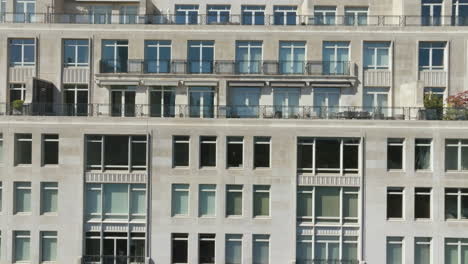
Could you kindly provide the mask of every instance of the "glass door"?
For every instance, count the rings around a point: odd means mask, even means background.
[[[111,92],[111,112],[112,116],[118,116],[131,117],[135,116],[135,91],[127,91],[119,90],[115,91],[115,90]]]
[[[280,42],[280,52],[279,56],[280,60],[280,74],[303,74],[305,70],[305,42]]]
[[[206,87],[191,87],[189,91],[190,99],[189,97],[190,113],[190,117],[199,117],[212,118],[214,113],[214,92],[212,88]]]
[[[323,68],[324,74],[333,75],[343,75],[349,73],[348,63],[349,57],[349,42],[325,42],[323,50]]]
[[[440,26],[441,24],[442,2],[442,0],[423,0],[422,3],[422,18],[421,16],[422,21],[421,21],[423,26]]]
[[[244,118],[249,117],[259,117],[259,106],[260,92],[260,88],[233,88],[233,97],[231,109],[230,114],[231,117],[242,117]]]
[[[188,60],[189,73],[213,73],[214,49],[214,41],[189,41]]]
[[[73,116],[77,115],[82,116],[86,116],[88,113],[88,92],[87,85],[68,85],[64,87],[64,111],[66,115]]]
[[[127,250],[127,233],[108,233],[104,234],[103,245],[103,255],[102,264],[127,264],[127,255],[128,257]]]
[[[150,93],[150,113],[152,117],[175,117],[175,87],[158,87],[153,89]]]
[[[314,111],[318,117],[323,118],[330,118],[336,115],[339,110],[339,102],[340,92],[339,88],[316,88],[314,92]]]
[[[237,71],[239,73],[250,73],[248,74],[256,73],[260,73],[261,69],[262,53],[262,42],[258,41],[237,41],[236,59]]]
[[[289,118],[298,116],[299,112],[299,108],[300,88],[275,88],[273,91],[274,98],[275,118]]]

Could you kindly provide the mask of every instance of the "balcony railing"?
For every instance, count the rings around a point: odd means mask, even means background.
[[[251,74],[276,75],[337,75],[350,76],[352,72],[351,62],[347,61],[230,61],[226,60],[208,61],[160,60],[100,60],[100,73],[123,73],[146,74],[221,74],[228,75]]]
[[[332,259],[334,260],[313,259],[296,259],[296,264],[359,264],[360,262],[356,260],[338,260]]]
[[[12,105],[3,103],[0,107],[0,116],[60,116],[93,117],[102,117],[169,118],[218,118],[247,119],[295,119],[318,120],[323,119],[348,120],[468,120],[468,108],[432,108],[410,107],[367,107],[345,106],[292,106],[270,105],[244,106],[217,106],[183,105],[139,104],[116,105],[106,104],[45,104],[33,103],[14,108]]]
[[[352,15],[336,16],[290,15],[286,17],[281,16],[281,19],[273,14],[255,16],[255,21],[252,21],[252,16],[235,14],[218,16],[201,14],[184,16],[171,14],[156,15],[150,14],[146,15],[134,14],[121,15],[107,14],[90,14],[86,13],[64,14],[38,13],[4,13],[0,15],[0,23],[37,23],[60,24],[144,24],[167,25],[237,25],[294,26],[296,25],[305,26],[397,26],[401,27],[408,26],[468,26],[468,16],[413,16],[409,15],[399,16],[389,16],[385,15],[363,16],[356,17]]]
[[[137,256],[108,256],[90,255],[92,256],[87,255],[82,257],[82,264],[146,264],[145,257]]]

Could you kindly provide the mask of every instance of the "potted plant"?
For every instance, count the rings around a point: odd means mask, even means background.
[[[441,97],[431,93],[424,96],[425,118],[427,120],[442,120],[443,114],[443,101],[442,97]]]
[[[21,115],[23,111],[23,109],[24,101],[22,100],[15,100],[12,102],[12,106],[13,114],[16,115]]]
[[[447,100],[447,104],[449,108],[444,119],[449,120],[467,120],[468,118],[468,91],[465,91],[448,97]]]

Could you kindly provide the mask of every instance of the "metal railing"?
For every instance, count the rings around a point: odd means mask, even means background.
[[[433,108],[411,107],[367,107],[345,106],[327,107],[323,106],[284,106],[280,105],[230,106],[213,105],[209,106],[195,105],[172,105],[150,104],[129,104],[125,105],[117,104],[51,104],[37,103],[25,104],[21,107],[14,107],[9,104],[1,103],[0,108],[0,116],[66,116],[89,117],[125,117],[148,118],[154,117],[163,118],[195,118],[270,119],[300,119],[315,120],[324,119],[347,120],[468,120],[468,108]]]
[[[248,74],[281,75],[337,75],[350,76],[352,73],[352,63],[348,61],[234,61],[228,60],[204,61],[164,60],[100,60],[100,73],[124,73],[147,74],[227,74],[231,75]]]
[[[87,255],[82,257],[82,264],[146,264],[145,257],[141,256],[117,256],[95,255]]]
[[[295,26],[297,25],[306,26],[397,26],[401,27],[408,26],[468,26],[468,16],[421,16],[403,15],[399,16],[385,15],[363,15],[359,16],[349,15],[331,15],[327,16],[315,15],[289,15],[285,17],[273,14],[252,16],[248,14],[241,15],[237,14],[222,15],[218,16],[209,14],[190,15],[166,14],[134,14],[118,15],[107,13],[99,13],[95,14],[85,13],[64,14],[56,13],[4,13],[0,15],[0,23],[36,23],[59,24],[140,24],[171,25],[252,25],[275,26]]]
[[[357,260],[339,260],[331,259],[333,260],[321,259],[296,259],[296,264],[357,264],[361,263]]]

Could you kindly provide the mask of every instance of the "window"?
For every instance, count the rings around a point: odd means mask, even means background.
[[[14,185],[14,198],[15,196],[14,205],[14,212],[15,214],[22,213],[31,213],[31,183],[29,182],[15,182]]]
[[[301,106],[299,106],[300,96],[301,93],[300,88],[283,88],[277,87],[279,88],[273,88],[273,104],[274,102],[273,108],[275,118],[298,118],[300,113]]]
[[[342,249],[343,253],[342,259],[349,262],[354,263],[358,262],[358,237],[354,236],[346,236],[343,238],[343,242]]]
[[[64,67],[89,67],[89,40],[83,40],[75,39],[73,40],[64,40]]]
[[[399,187],[388,187],[387,190],[387,219],[402,219],[403,217],[403,195],[404,189]]]
[[[175,8],[176,15],[175,19],[175,23],[178,24],[198,24],[198,9],[199,9],[198,5],[176,5]]]
[[[265,23],[265,6],[242,6],[242,24],[245,25],[264,25]]]
[[[41,214],[44,214],[57,213],[58,209],[58,183],[56,182],[43,182],[45,183],[41,183]]]
[[[387,169],[390,170],[403,170],[404,154],[404,139],[398,138],[391,138],[387,139]]]
[[[421,25],[424,26],[439,26],[441,25],[442,5],[442,0],[422,0],[422,4],[421,11],[422,12],[421,19]]]
[[[207,8],[207,23],[210,24],[226,24],[230,22],[230,6],[228,5],[208,5]]]
[[[373,114],[373,118],[378,119],[384,119],[386,115],[387,117],[390,113],[388,106],[388,100],[389,88],[364,88],[364,106],[367,111]]]
[[[111,24],[112,22],[112,6],[108,5],[92,5],[88,7],[88,10],[89,22],[93,24]]]
[[[281,41],[280,44],[279,56],[279,60],[280,66],[279,64],[281,74],[303,74],[305,71],[305,42],[301,42]]]
[[[189,117],[214,118],[214,98],[215,92],[214,87],[206,86],[191,86],[189,89]]]
[[[171,48],[171,41],[161,40],[145,40],[145,49],[144,53],[145,59],[145,73],[170,73],[171,58],[172,54],[171,53],[172,49]]]
[[[262,69],[262,51],[263,43],[260,41],[236,41],[236,70],[238,73],[247,74],[260,73]]]
[[[65,108],[64,110],[67,115],[72,116],[84,116],[88,115],[89,110],[88,109],[88,85],[84,84],[64,84],[63,88]]]
[[[435,97],[439,99],[443,103],[445,95],[445,88],[429,87],[425,87],[424,90],[424,96]],[[426,110],[427,112],[427,109]]]
[[[226,185],[226,216],[242,216],[243,214],[243,186],[241,185]]]
[[[189,214],[189,185],[187,184],[173,184],[172,187],[172,216],[188,216]]]
[[[445,149],[445,165],[447,171],[464,171],[468,170],[468,140],[460,139],[446,139],[445,144],[446,144]]]
[[[32,134],[15,134],[15,165],[27,165],[32,163]]]
[[[364,68],[367,69],[377,70],[378,69],[385,69],[385,70],[389,69],[390,62],[389,60],[390,56],[390,52],[391,42],[364,42]]]
[[[146,170],[147,136],[136,136],[98,135],[88,135],[86,138],[86,161],[88,170],[127,170],[131,171],[138,170]]]
[[[190,137],[188,136],[174,136],[173,139],[173,166],[176,167],[185,167],[189,166],[189,151]]]
[[[313,213],[314,187],[310,186],[299,186],[297,190],[297,220],[303,222],[311,222],[313,218]]]
[[[27,23],[35,22],[36,5],[36,1],[34,0],[15,0],[14,3],[14,22]]]
[[[312,251],[313,245],[313,236],[309,235],[298,235],[297,237],[296,250],[296,263],[298,264],[302,264],[313,263],[313,259],[314,259]]]
[[[130,86],[121,85],[117,86],[110,86],[111,100],[111,116],[119,116],[132,117],[136,116],[136,107],[135,102],[136,90],[136,86]]]
[[[432,239],[429,237],[415,237],[415,255],[414,264],[425,264],[432,263],[431,258],[431,251],[432,245],[431,247]]]
[[[448,220],[468,220],[468,189],[445,188],[445,218]]]
[[[348,25],[359,25],[357,26],[363,25],[367,25],[368,23],[368,7],[346,7],[345,10],[345,24]]]
[[[25,101],[26,99],[26,91],[27,91],[25,83],[11,83],[9,84],[10,96],[10,103],[12,103],[17,100]],[[22,109],[18,110],[21,111]],[[15,109],[16,108],[12,109],[15,110]]]
[[[254,185],[253,192],[253,216],[256,217],[269,217],[270,215],[270,186],[268,185]]]
[[[418,219],[430,219],[431,217],[431,188],[415,188],[415,204],[414,202],[415,218]]]
[[[270,263],[269,255],[270,251],[270,236],[268,235],[253,235],[253,264],[266,264]]]
[[[214,41],[188,41],[188,67],[189,73],[213,73],[214,57]]]
[[[56,261],[57,259],[57,232],[55,231],[42,231],[41,234],[41,261],[43,262]]]
[[[418,170],[431,170],[432,166],[432,140],[430,139],[416,139],[415,142],[415,169]]]
[[[340,200],[340,188],[326,187],[316,188],[316,204],[315,208],[317,221],[324,222],[338,222],[340,217],[340,212],[339,208]]]
[[[14,231],[13,234],[14,239],[13,250],[13,261],[16,262],[27,262],[31,261],[30,246],[31,248],[30,241],[31,237],[30,236],[30,231]]]
[[[274,25],[296,25],[297,23],[297,7],[295,6],[275,6],[274,9]]]
[[[199,216],[202,217],[214,217],[216,214],[216,185],[210,184],[203,184],[199,185]]]
[[[244,138],[242,137],[230,136],[231,137],[227,137],[227,168],[236,167],[238,168],[243,167],[243,144]]]
[[[344,75],[349,74],[349,42],[335,42],[325,41],[323,44],[323,74],[330,75]]]
[[[323,173],[338,173],[342,175],[347,174],[357,174],[359,170],[359,158],[360,140],[351,138],[347,139],[335,138],[298,138],[298,171],[302,172],[318,174]]]
[[[339,238],[338,236],[317,236],[316,238],[315,249],[315,258],[317,259],[330,260],[334,261],[339,259],[339,249],[340,245]]]
[[[172,86],[156,86],[150,88],[150,116],[155,117],[175,117],[175,112],[176,106],[175,102],[176,88]]]
[[[118,73],[127,72],[128,60],[128,40],[103,40],[102,43],[101,68],[101,73]]]
[[[455,25],[464,26],[468,25],[468,0],[455,0],[453,1],[452,14],[452,25]]]
[[[144,262],[145,256],[145,233],[141,232],[111,232],[106,231],[102,232],[86,232],[85,253],[86,257],[86,262],[99,262],[104,258],[113,262],[123,259],[129,263],[139,263]],[[102,257],[103,254],[107,257]],[[128,250],[126,249],[128,244]]]
[[[3,164],[4,162],[4,146],[3,135],[4,134],[0,133],[0,164]]]
[[[419,71],[426,70],[445,70],[445,60],[446,46],[446,42],[419,42]]]
[[[225,263],[228,264],[241,264],[242,262],[242,241],[243,237],[242,234],[226,234],[225,239]]]
[[[174,233],[172,235],[172,259],[171,263],[174,264],[188,263],[188,234],[184,234]]]
[[[216,136],[203,136],[201,137],[200,138],[200,167],[216,167],[216,144],[217,140]]]
[[[269,137],[254,137],[254,167],[257,168],[266,168],[270,167],[270,158],[271,138]]]
[[[214,264],[215,262],[215,235],[213,234],[199,234],[199,264]]]
[[[232,87],[231,91],[231,106],[229,107],[230,111],[230,117],[255,117],[253,118],[259,117],[260,113],[259,100],[260,100],[261,88],[255,87],[235,87],[237,88]]]
[[[387,260],[386,264],[403,264],[403,237],[387,237],[387,250],[386,254],[387,254],[386,258]]]
[[[35,51],[36,42],[35,39],[10,39],[9,42],[10,64],[11,67],[18,66],[34,66],[36,58]]]
[[[339,103],[340,105],[340,96],[341,92],[339,88],[313,88],[313,108],[314,113],[311,114],[321,118],[335,118],[337,113],[340,111]]]
[[[313,24],[320,25],[334,25],[336,22],[336,6],[315,6],[314,9],[314,17],[315,19]]]
[[[0,182],[0,212],[2,212],[3,208],[3,185],[1,181]],[[1,231],[0,233],[0,238],[1,236]]]
[[[46,134],[42,136],[43,143],[42,141],[42,151],[43,164],[46,165],[58,164],[59,162],[59,135],[57,134]]]
[[[6,11],[6,0],[0,0],[0,22],[4,22]]]
[[[127,6],[122,6],[120,7],[119,22],[121,24],[134,24],[138,23],[138,19],[137,21],[138,15],[138,6],[136,5],[125,5]]]
[[[144,221],[146,214],[146,186],[143,184],[110,184],[86,184],[85,209],[87,219],[95,221]]]
[[[468,259],[468,239],[460,238],[446,238],[445,241],[445,264],[465,264]]]

